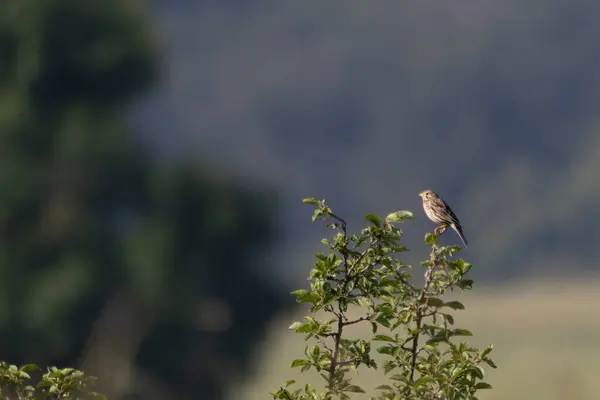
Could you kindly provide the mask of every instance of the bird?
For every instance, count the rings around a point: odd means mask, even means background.
[[[424,211],[428,218],[433,222],[439,225],[433,232],[437,235],[442,234],[449,225],[458,235],[465,246],[468,247],[468,243],[463,232],[460,222],[448,204],[437,194],[431,190],[425,190],[418,194],[422,198]]]

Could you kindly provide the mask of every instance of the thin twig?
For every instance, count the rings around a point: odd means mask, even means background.
[[[329,386],[333,391],[334,381],[334,377],[339,364],[338,361],[344,324],[344,312],[342,309],[341,303],[338,299],[338,312],[333,311],[338,321],[337,330],[333,335],[334,339],[334,344],[331,363],[329,370]],[[344,253],[342,253],[344,269],[344,276],[339,283],[341,286],[341,293],[345,292],[348,284],[349,273],[348,260],[348,256],[345,251]],[[343,235],[344,243],[345,247],[347,244],[347,234],[346,221],[331,212],[330,216],[340,222],[339,227]]]
[[[417,306],[416,319],[415,317],[416,329],[412,342],[411,357],[411,370],[409,380],[414,383],[414,378],[416,367],[417,356],[419,352],[418,345],[424,314],[420,304],[424,299],[432,280],[433,270],[435,267],[437,259],[436,246],[432,245],[430,256],[430,265],[425,274],[425,284],[416,302]]]
[[[334,336],[334,349],[333,353],[330,367],[329,372],[329,383],[330,389],[333,389],[333,381],[338,363],[339,352],[340,348],[341,338],[343,330],[343,321],[340,317],[338,320],[338,329]]]
[[[371,317],[361,317],[355,320],[343,322],[342,325],[345,326],[351,325],[364,321],[370,321]]]

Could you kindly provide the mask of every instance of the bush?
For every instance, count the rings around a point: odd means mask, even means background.
[[[85,376],[84,372],[71,368],[59,369],[55,367],[49,367],[36,383],[29,373],[41,371],[38,366],[31,364],[20,367],[3,362],[0,362],[0,399],[30,400],[61,399],[106,399],[105,396],[99,393],[89,391],[89,387],[95,383],[96,377]]]
[[[310,314],[323,313],[328,317],[319,319],[309,314],[300,322],[294,322],[289,328],[305,335],[305,340],[311,342],[305,349],[304,357],[294,360],[291,366],[306,371],[314,368],[324,380],[324,391],[320,391],[310,384],[294,389],[296,381],[289,381],[272,395],[273,399],[297,400],[314,399],[350,399],[353,393],[365,393],[363,389],[352,382],[351,370],[380,367],[372,356],[372,346],[383,357],[381,364],[388,381],[381,385],[370,399],[445,399],[476,399],[475,395],[481,389],[491,389],[490,385],[483,381],[484,375],[483,365],[495,366],[489,356],[492,346],[479,350],[455,338],[472,336],[471,331],[454,327],[453,310],[464,310],[463,304],[457,301],[444,301],[444,294],[455,289],[470,290],[474,281],[464,278],[471,266],[462,259],[454,259],[453,255],[462,249],[457,246],[437,246],[437,235],[429,233],[425,234],[425,242],[429,247],[429,258],[421,263],[424,273],[424,282],[420,285],[411,282],[411,267],[402,263],[396,255],[409,250],[400,243],[402,232],[396,225],[414,217],[409,211],[397,211],[382,219],[375,215],[367,215],[365,219],[369,225],[358,234],[349,234],[346,222],[331,210],[324,201],[310,198],[303,202],[317,206],[312,220],[322,219],[336,232],[331,240],[323,239],[323,243],[329,250],[328,254],[317,254],[315,265],[309,275],[310,289],[293,291],[298,303],[308,303]],[[355,324],[370,324],[372,332],[370,340],[347,337],[346,327]]]

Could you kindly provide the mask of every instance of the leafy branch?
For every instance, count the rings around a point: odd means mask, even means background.
[[[309,275],[310,290],[303,289],[292,292],[298,303],[308,303],[310,315],[302,321],[293,323],[289,328],[304,334],[305,340],[317,342],[305,348],[305,357],[294,360],[291,367],[301,367],[302,372],[315,368],[324,381],[324,390],[320,392],[309,383],[302,388],[290,389],[296,383],[292,379],[271,395],[276,399],[296,400],[313,399],[350,399],[351,393],[365,393],[364,389],[352,382],[349,372],[362,367],[377,369],[379,365],[371,355],[373,343],[380,343],[375,350],[383,357],[383,370],[389,382],[378,387],[378,399],[475,399],[476,391],[492,387],[483,381],[484,373],[482,365],[495,366],[489,356],[492,346],[480,351],[464,343],[455,343],[455,337],[472,336],[470,331],[453,327],[455,321],[450,311],[465,309],[461,302],[441,300],[448,290],[470,290],[474,282],[464,277],[472,266],[461,259],[453,259],[454,254],[462,249],[457,246],[438,247],[436,234],[425,234],[425,243],[430,247],[428,259],[420,264],[425,269],[423,285],[412,284],[411,267],[401,262],[398,255],[409,250],[400,242],[403,232],[395,226],[415,217],[409,211],[398,211],[390,214],[383,220],[378,216],[370,214],[364,217],[368,224],[359,234],[349,234],[346,221],[334,213],[324,200],[310,198],[303,201],[315,206],[313,221],[319,219],[335,231],[334,237],[321,241],[330,251],[326,254],[317,254],[315,265]],[[370,324],[372,334],[370,340],[347,337],[345,327],[363,323]],[[316,313],[327,314],[331,317],[321,320],[317,319]]]
[[[55,367],[49,367],[41,376],[37,383],[34,383],[31,374],[40,372],[42,370],[36,365],[30,364],[19,367],[4,362],[0,362],[0,398],[5,399],[28,400],[80,399],[106,399],[106,397],[100,393],[89,390],[90,386],[94,385],[96,381],[95,377],[87,376],[81,371],[71,368],[60,369]]]

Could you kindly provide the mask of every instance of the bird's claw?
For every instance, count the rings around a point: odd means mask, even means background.
[[[442,225],[437,227],[434,229],[434,233],[437,237],[438,236],[446,230],[446,226]]]

